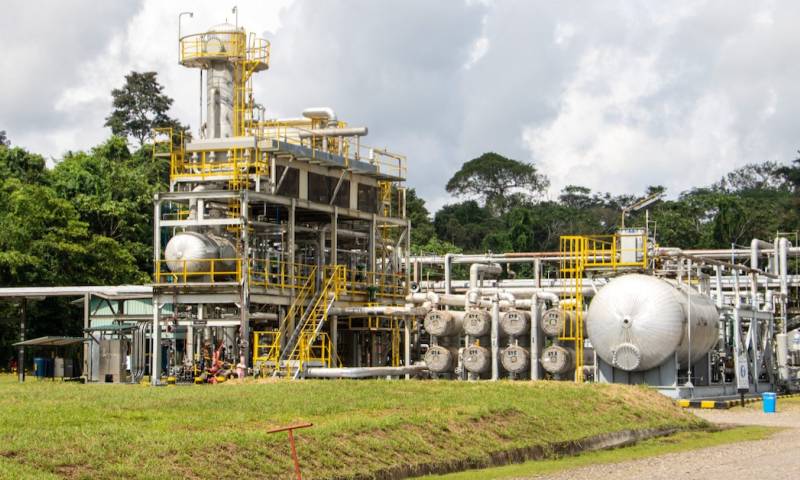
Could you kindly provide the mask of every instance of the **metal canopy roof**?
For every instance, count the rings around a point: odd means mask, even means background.
[[[46,287],[14,287],[0,288],[0,298],[18,299],[19,298],[35,298],[59,296],[82,296],[88,294],[99,296],[104,298],[113,299],[152,298],[152,287],[143,285],[122,285],[120,286],[68,286]]]
[[[13,346],[47,346],[56,347],[72,345],[84,342],[84,338],[80,337],[45,336],[20,342],[14,343]]]

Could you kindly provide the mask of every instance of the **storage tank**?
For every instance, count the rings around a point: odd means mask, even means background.
[[[470,345],[463,350],[463,365],[466,370],[472,373],[483,373],[488,371],[491,367],[491,352],[489,349],[476,345]]]
[[[506,371],[517,374],[526,371],[529,365],[529,353],[527,349],[521,346],[513,345],[502,350],[500,354],[500,360],[503,367]]]
[[[500,329],[504,334],[511,336],[518,336],[528,334],[528,313],[520,310],[511,309],[501,315],[499,323]]]
[[[224,261],[214,262],[214,271],[231,272],[236,270],[236,252],[233,244],[226,238],[209,233],[205,234],[190,231],[179,233],[170,239],[164,251],[164,255],[169,270],[175,273],[209,272],[211,265],[211,260],[224,259]]]
[[[427,313],[424,320],[424,328],[430,335],[437,336],[454,336],[461,333],[462,325],[462,319],[448,311],[442,310],[433,310]]]
[[[552,374],[564,374],[574,369],[574,352],[571,348],[567,348],[559,345],[552,345],[543,349],[541,356],[541,362],[543,369]]]
[[[570,337],[574,329],[574,320],[575,316],[573,312],[563,310],[559,307],[554,307],[545,311],[541,318],[540,327],[545,335],[552,337],[556,337],[560,336],[564,333]]]
[[[616,368],[628,371],[644,371],[658,366],[677,352],[679,361],[684,368],[687,364],[689,347],[687,322],[689,301],[691,300],[692,335],[692,361],[696,361],[711,349],[718,341],[718,313],[712,299],[685,287],[679,288],[675,282],[640,274],[629,274],[612,280],[596,294],[590,304],[586,319],[587,334],[599,357]]]
[[[432,345],[427,351],[424,356],[424,358],[426,365],[431,372],[438,373],[452,372],[456,364],[458,354],[457,349],[450,347],[446,347],[438,345]]]
[[[491,327],[491,316],[489,312],[485,310],[470,310],[465,313],[463,321],[463,328],[466,335],[477,337],[485,336],[489,334]]]

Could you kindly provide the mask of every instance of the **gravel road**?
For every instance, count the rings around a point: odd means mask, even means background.
[[[800,407],[794,406],[782,409],[778,400],[779,412],[774,414],[765,414],[754,408],[737,408],[730,410],[695,410],[696,414],[712,422],[725,424],[781,426],[788,428],[765,440],[742,442],[659,456],[619,463],[586,467],[570,470],[547,476],[538,476],[530,478],[555,480],[578,479],[662,479],[666,480],[687,479],[709,480],[714,479],[756,479],[761,480],[800,479]]]

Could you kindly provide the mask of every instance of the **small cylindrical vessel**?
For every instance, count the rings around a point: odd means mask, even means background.
[[[464,349],[462,359],[464,367],[466,370],[472,373],[483,373],[488,371],[491,367],[491,352],[489,349],[476,345],[470,345]]]
[[[528,313],[520,310],[513,309],[507,311],[502,314],[499,323],[501,331],[506,335],[514,337],[528,334],[529,317]]]
[[[541,361],[542,367],[548,372],[555,375],[567,373],[574,368],[574,354],[572,350],[558,345],[552,345],[542,350]]]
[[[554,307],[545,311],[540,320],[540,326],[544,334],[549,337],[569,336],[573,335],[574,327],[574,320],[575,316],[574,312],[564,310],[559,307]]]
[[[437,336],[451,336],[460,335],[462,328],[461,318],[445,310],[432,310],[426,314],[424,321],[424,328],[430,335]]]
[[[425,363],[430,371],[436,373],[441,373],[452,372],[456,367],[458,354],[457,349],[450,347],[446,347],[438,345],[434,345],[429,347],[424,356]]]
[[[524,372],[528,369],[530,352],[524,347],[517,345],[512,345],[502,350],[500,356],[501,364],[506,371],[517,374]]]
[[[485,310],[470,310],[465,313],[463,321],[463,329],[465,334],[475,337],[481,337],[489,334],[491,327],[491,316],[489,312]]]

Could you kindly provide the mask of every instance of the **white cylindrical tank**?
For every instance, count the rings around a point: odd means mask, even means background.
[[[218,32],[218,34],[210,33],[206,36],[205,45],[206,54],[220,54],[221,60],[216,60],[212,62],[207,70],[206,84],[207,106],[207,138],[225,138],[233,136],[234,106],[234,88],[236,77],[234,70],[234,64],[228,61],[226,55],[231,55],[235,50],[241,47],[235,43],[238,36],[232,34],[237,31],[236,26],[225,23],[211,28],[210,32]]]
[[[566,373],[574,368],[574,354],[572,350],[558,345],[551,345],[543,350],[541,356],[541,362],[543,369],[552,374],[562,374]]]
[[[433,345],[425,352],[424,359],[426,365],[431,372],[438,373],[452,372],[454,369],[458,355],[457,349],[450,347],[446,347],[438,345]]]
[[[443,310],[433,310],[427,313],[424,320],[424,328],[430,335],[437,336],[454,336],[460,334],[462,327],[461,317],[452,314],[451,312]]]
[[[554,307],[545,311],[540,320],[540,327],[545,335],[552,337],[557,337],[563,335],[571,336],[574,330],[574,312],[564,310],[558,307]]]
[[[222,260],[214,262],[215,270],[220,272],[229,271],[235,271],[235,260],[236,254],[234,246],[228,239],[212,234],[205,234],[188,231],[179,233],[171,238],[164,250],[164,255],[169,270],[175,273],[209,272],[211,268],[211,261],[220,259]]]
[[[489,334],[491,327],[491,316],[489,312],[485,310],[469,310],[464,314],[463,324],[464,334],[476,337],[481,337]]]
[[[529,361],[529,353],[526,348],[516,345],[512,345],[502,350],[500,356],[501,364],[506,371],[513,373],[520,373],[525,371],[528,369]]]
[[[489,349],[476,345],[470,345],[463,350],[463,365],[466,370],[472,373],[483,373],[488,371],[491,367],[491,352]]]
[[[528,331],[528,313],[524,311],[512,309],[507,311],[502,314],[499,323],[500,329],[505,335],[514,336],[526,335]]]
[[[644,371],[658,366],[677,352],[679,360],[684,368],[688,359],[689,344],[688,317],[690,300],[692,321],[691,340],[692,361],[696,361],[718,342],[718,313],[712,300],[684,286],[680,288],[673,282],[641,274],[629,274],[612,280],[596,294],[590,304],[586,319],[586,332],[599,357],[615,367],[628,371]]]

